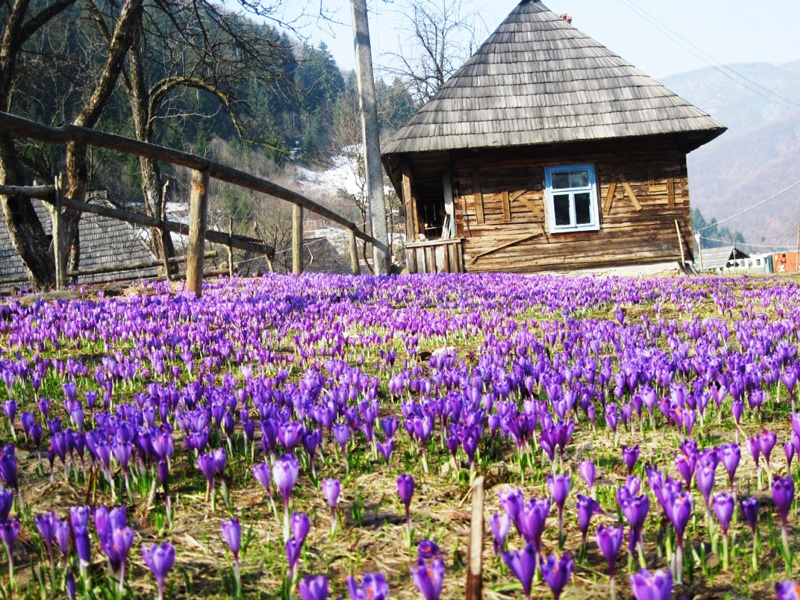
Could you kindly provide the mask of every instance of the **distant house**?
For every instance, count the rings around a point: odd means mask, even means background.
[[[705,272],[724,274],[767,274],[776,272],[773,255],[769,254],[750,254],[746,253],[734,245],[730,244],[711,248],[701,248],[698,258],[695,262],[695,269]]]
[[[741,260],[747,259],[749,255],[736,247],[732,244],[720,246],[700,249],[698,258],[696,261],[696,269],[708,272],[720,272],[733,267]]]
[[[83,214],[79,224],[80,256],[80,270],[94,270],[121,265],[148,263],[156,260],[146,241],[147,231],[124,222],[91,214]],[[0,293],[7,293],[12,286],[24,289],[29,285],[22,261],[13,246],[6,226],[0,223]],[[117,279],[137,279],[157,276],[157,266],[109,273],[102,273],[80,276],[75,283],[92,283]],[[35,201],[35,209],[48,235],[52,228],[52,220],[41,202]],[[111,203],[104,199],[94,199],[92,203],[103,204],[110,207]]]
[[[720,135],[726,129],[702,110],[696,108],[554,14],[537,0],[523,0],[479,49],[397,133],[384,150],[383,163],[405,207],[409,271],[531,271],[673,261],[681,258],[681,243],[686,260],[693,258],[686,154]]]

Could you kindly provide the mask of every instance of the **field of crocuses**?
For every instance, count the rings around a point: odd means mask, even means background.
[[[203,300],[156,282],[114,299],[96,293],[70,302],[15,299],[0,305],[0,483],[0,539],[4,544],[2,592],[4,598],[276,598],[378,600],[389,598],[456,598],[464,595],[473,480],[484,476],[486,495],[483,595],[487,598],[795,598],[800,567],[795,453],[800,452],[800,413],[794,413],[800,372],[800,287],[791,279],[639,279],[496,275],[365,277],[306,275],[222,280],[206,284]]]

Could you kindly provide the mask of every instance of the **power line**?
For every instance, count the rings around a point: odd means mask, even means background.
[[[659,30],[663,34],[691,54],[704,62],[724,76],[745,88],[765,98],[776,100],[796,109],[800,109],[799,104],[748,78],[729,66],[725,65],[698,47],[693,43],[661,22],[656,18],[630,0],[618,0]]]
[[[790,247],[789,244],[755,244],[744,242],[739,242],[730,240],[725,240],[700,236],[701,240],[726,244],[733,244],[738,247],[745,246],[755,248],[786,249],[784,251],[788,251]]]
[[[715,222],[707,226],[697,230],[699,232],[715,227],[733,219],[754,209],[774,199],[789,190],[800,185],[800,180],[798,180],[767,198],[741,211],[723,219]]]

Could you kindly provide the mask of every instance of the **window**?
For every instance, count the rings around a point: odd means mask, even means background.
[[[590,165],[569,165],[571,166],[545,167],[545,197],[548,216],[549,228],[551,232],[562,232],[595,230],[599,229],[598,211],[594,167]]]

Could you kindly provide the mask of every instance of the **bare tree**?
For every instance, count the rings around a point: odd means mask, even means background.
[[[387,54],[390,64],[382,69],[386,72],[398,76],[405,81],[417,102],[424,103],[431,99],[448,78],[471,56],[476,48],[476,33],[481,34],[486,27],[475,12],[471,11],[468,2],[453,2],[449,0],[408,0],[398,9],[400,44],[401,51]]]
[[[128,68],[123,83],[132,111],[135,137],[153,143],[156,133],[156,124],[159,120],[184,118],[186,114],[180,103],[172,100],[191,90],[213,97],[228,114],[242,140],[274,147],[273,143],[249,138],[248,127],[242,122],[248,107],[236,91],[255,73],[263,80],[282,72],[277,66],[292,50],[258,31],[252,22],[240,20],[235,14],[205,0],[193,0],[189,2],[157,3],[137,26],[138,43],[132,46],[129,52]],[[157,162],[143,157],[139,159],[145,212],[151,216],[160,217],[164,200],[162,174]],[[154,252],[160,257],[174,254],[170,235],[152,239]]]
[[[113,92],[126,54],[133,40],[133,25],[141,16],[142,0],[126,0],[120,4],[107,5],[103,16],[110,34],[104,59],[98,67],[86,92],[76,104],[71,122],[76,125],[94,127],[99,120]],[[7,13],[0,43],[0,108],[8,112],[13,106],[15,86],[19,75],[17,67],[24,58],[25,45],[33,35],[67,11],[75,1],[61,0],[47,4],[38,12],[33,13],[30,0],[18,0],[13,3],[4,3],[0,9]],[[6,195],[0,199],[11,239],[21,258],[31,281],[39,287],[50,287],[54,282],[55,264],[49,239],[29,199]],[[76,200],[84,201],[86,195],[87,169],[87,149],[83,144],[69,143],[66,152],[66,194]],[[0,181],[6,184],[26,184],[26,164],[21,152],[11,135],[0,134]],[[66,210],[63,220],[63,251],[71,246],[76,234],[79,214]]]
[[[112,101],[121,77],[132,109],[134,132],[139,139],[153,141],[156,120],[181,114],[171,109],[182,104],[174,99],[189,90],[212,95],[230,115],[243,140],[249,138],[255,129],[243,120],[247,106],[237,94],[237,86],[271,70],[270,58],[274,53],[267,39],[242,19],[207,0],[50,0],[12,0],[0,3],[0,110],[57,120],[91,128],[98,126]],[[0,184],[28,185],[34,176],[53,183],[55,171],[62,167],[66,175],[66,194],[74,200],[85,201],[94,163],[92,150],[82,144],[68,143],[64,162],[52,156],[47,145],[36,145],[0,132]],[[3,195],[0,199],[10,236],[32,283],[41,289],[54,285],[55,264],[50,239],[29,198]],[[140,163],[146,212],[160,217],[162,197],[161,176],[156,163],[144,160]],[[77,261],[79,212],[63,211],[61,256],[67,256],[71,247],[74,267]],[[275,20],[274,10],[282,0],[265,3],[258,1],[242,3],[251,11]],[[158,254],[169,253],[169,239],[157,240]],[[65,84],[48,89],[39,82],[51,80]]]

